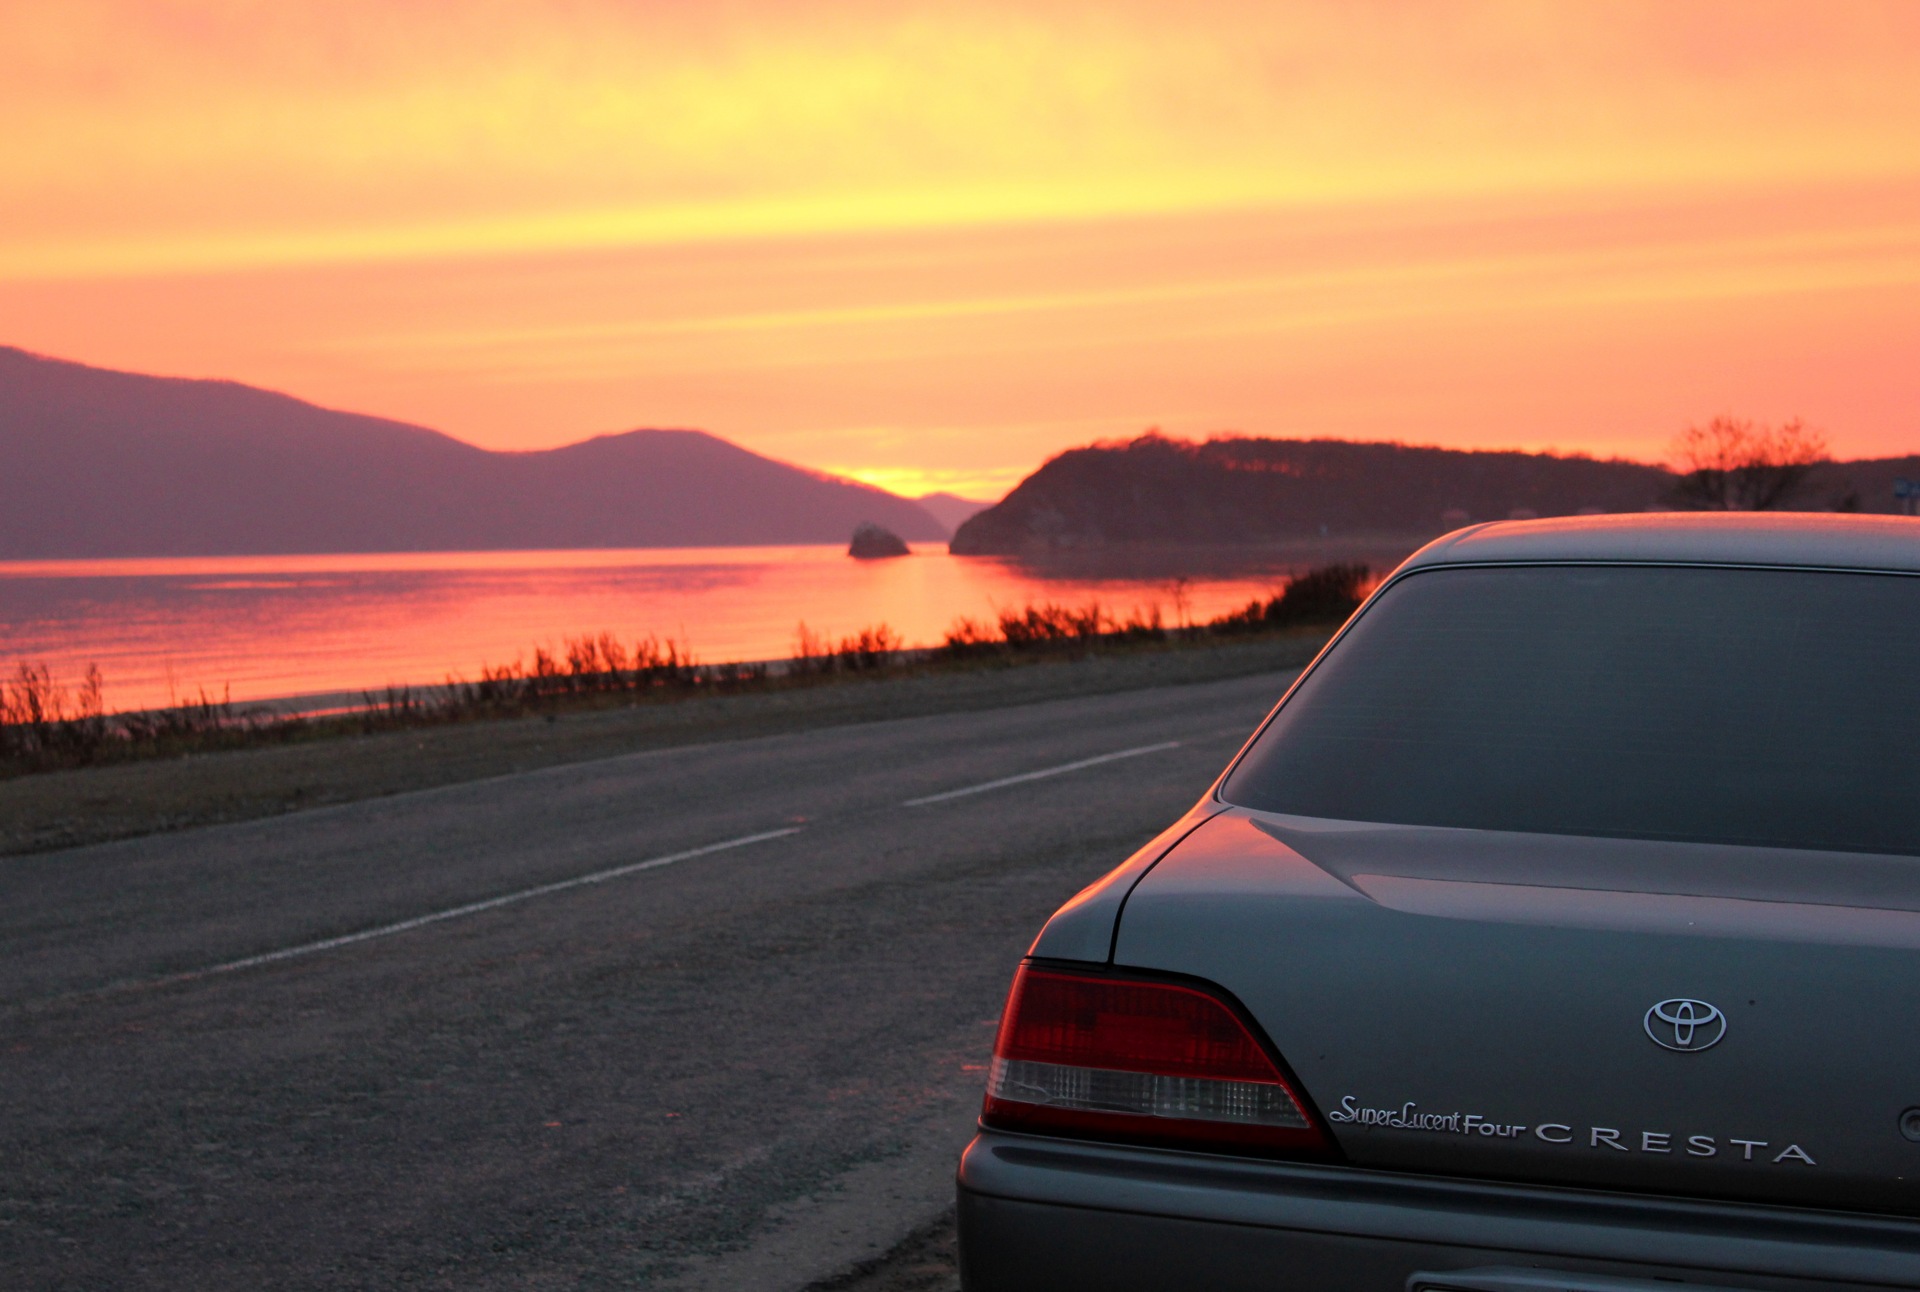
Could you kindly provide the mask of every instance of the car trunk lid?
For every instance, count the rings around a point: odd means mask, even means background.
[[[1134,886],[1121,915],[1113,958],[1118,965],[1199,976],[1232,992],[1270,1035],[1352,1162],[1367,1166],[1878,1210],[1920,1212],[1920,1143],[1902,1134],[1903,1116],[1920,1101],[1920,858],[1325,821],[1233,808],[1194,831]]]

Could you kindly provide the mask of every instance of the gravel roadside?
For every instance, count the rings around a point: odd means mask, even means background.
[[[802,1292],[959,1292],[961,1286],[957,1256],[957,1217],[950,1211],[930,1225],[923,1227],[882,1257],[810,1286]]]

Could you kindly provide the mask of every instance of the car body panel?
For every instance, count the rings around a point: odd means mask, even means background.
[[[1920,1223],[1791,1208],[1650,1198],[1598,1191],[1499,1184],[1342,1166],[1250,1161],[1213,1155],[1084,1143],[986,1131],[967,1148],[958,1175],[962,1265],[966,1286],[988,1292],[1070,1287],[1263,1289],[1400,1289],[1414,1272],[1523,1266],[1620,1278],[1755,1289],[1920,1286]]]
[[[1134,884],[1180,840],[1226,806],[1209,796],[1119,865],[1071,898],[1047,921],[1031,946],[1028,955],[1086,962],[1101,962],[1110,959],[1113,939],[1121,909]]]
[[[1398,569],[1399,574],[1446,564],[1574,562],[1749,565],[1877,571],[1920,572],[1920,517],[1804,513],[1700,513],[1622,514],[1480,524],[1445,535],[1413,554]]]
[[[1785,899],[1821,891],[1812,874],[1821,866],[1847,867],[1846,886],[1897,911],[1823,904],[1830,926],[1802,929],[1775,911],[1795,902],[1715,898],[1771,850],[1308,821],[1229,809],[1191,834],[1134,886],[1119,928],[1114,964],[1206,978],[1244,1004],[1292,1066],[1351,1162],[1382,1167],[1897,1211],[1920,1210],[1920,1145],[1901,1136],[1900,1115],[1920,1098],[1920,981],[1920,859],[1824,854],[1775,865],[1760,890]],[[1665,1050],[1646,1033],[1646,1010],[1670,998],[1698,998],[1726,1011],[1725,1039],[1696,1053]],[[1713,903],[1718,925],[1703,931],[1699,907]]]

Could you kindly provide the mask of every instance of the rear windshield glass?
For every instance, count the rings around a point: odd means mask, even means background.
[[[1438,570],[1413,575],[1385,591],[1296,692],[1225,783],[1227,801],[1260,810],[1346,820],[1920,855],[1920,577],[1819,572],[1645,567],[1512,567]]]

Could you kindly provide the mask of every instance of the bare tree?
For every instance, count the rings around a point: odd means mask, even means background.
[[[1669,454],[1678,478],[1672,490],[1672,500],[1683,508],[1713,510],[1766,510],[1784,507],[1830,459],[1825,435],[1795,419],[1776,427],[1720,415],[1703,426],[1692,426],[1676,437]]]

